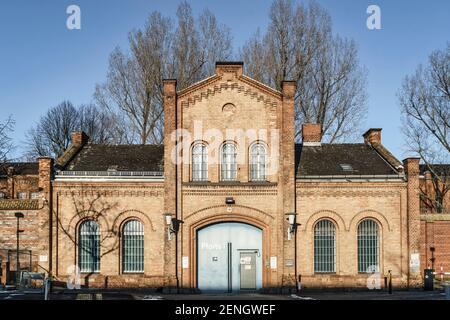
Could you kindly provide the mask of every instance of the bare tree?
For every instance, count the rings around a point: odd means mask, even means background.
[[[407,151],[417,154],[425,165],[425,170],[430,171],[434,188],[432,201],[436,210],[441,211],[446,193],[450,190],[449,176],[448,172],[443,171],[441,164],[450,163],[450,42],[445,49],[434,51],[429,57],[427,65],[418,67],[414,74],[404,78],[403,83],[398,95],[403,118],[403,131],[406,138]],[[422,198],[430,196],[422,192]]]
[[[132,142],[144,144],[149,143],[161,143],[163,138],[162,80],[166,78],[176,78],[178,82],[178,88],[182,89],[201,79],[213,70],[213,63],[217,60],[228,58],[231,54],[231,38],[229,29],[219,24],[213,14],[206,9],[195,22],[190,5],[186,2],[182,2],[179,6],[177,12],[177,26],[168,18],[164,17],[158,12],[153,12],[149,17],[143,30],[135,30],[129,33],[129,52],[123,52],[119,47],[111,54],[106,83],[97,86],[94,97],[100,106],[115,113],[120,118],[125,119],[131,129],[130,134]]]
[[[12,117],[12,116],[7,117],[4,121],[0,122],[0,165],[1,165],[8,161],[10,156],[10,153],[13,147],[13,143],[12,141],[11,134],[12,134],[15,122]]]
[[[52,156],[56,158],[62,155],[71,143],[71,137],[72,131],[83,130],[90,138],[92,142],[99,143],[105,143],[120,142],[121,137],[115,117],[101,110],[94,105],[83,105],[77,108],[70,101],[65,101],[48,110],[39,120],[35,125],[30,128],[26,134],[26,157],[31,160],[41,156]]]
[[[331,25],[331,19],[328,13],[314,1],[307,6],[302,4],[295,5],[289,0],[275,0],[271,6],[269,26],[265,34],[260,36],[259,31],[248,41],[240,51],[241,57],[247,67],[247,73],[254,78],[280,90],[282,80],[294,80],[297,84],[297,90],[295,98],[296,118],[296,138],[301,137],[301,124],[307,122],[322,124],[322,134],[327,141],[332,142],[351,137],[364,119],[366,114],[366,83],[365,70],[359,65],[357,50],[354,42],[332,34]]]

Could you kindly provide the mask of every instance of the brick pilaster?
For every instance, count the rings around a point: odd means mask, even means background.
[[[422,281],[421,278],[421,270],[425,266],[421,266],[416,270],[412,270],[411,265],[411,258],[413,254],[420,254],[420,205],[419,172],[419,158],[408,158],[403,161],[407,178],[407,203],[408,247],[409,252],[408,257],[409,264],[408,269],[408,286],[420,286]]]
[[[177,114],[176,110],[177,106],[176,80],[172,79],[163,80],[164,88],[164,174],[164,213],[170,213],[175,216],[177,213],[177,168],[176,159],[173,159],[176,143],[172,137],[176,129],[177,118]],[[176,250],[175,237],[172,237],[172,240],[168,240],[167,234],[165,234],[164,246],[165,258],[164,269],[167,283],[166,286],[176,286]],[[159,218],[163,219],[163,215]]]
[[[295,82],[291,81],[283,81],[282,86],[282,93],[283,95],[282,102],[280,142],[280,161],[279,180],[282,199],[282,212],[280,212],[281,218],[280,222],[283,232],[283,259],[279,262],[283,264],[282,287],[291,287],[295,286],[296,276],[296,270],[295,266],[296,262],[295,245],[296,240],[294,236],[289,241],[287,234],[289,226],[285,214],[296,211],[295,200],[295,128],[294,99],[296,88]]]
[[[40,228],[39,233],[40,242],[39,247],[41,256],[47,256],[47,261],[40,261],[39,264],[42,268],[47,269],[49,274],[53,274],[53,261],[52,257],[53,253],[52,247],[53,247],[53,216],[52,180],[54,159],[48,157],[38,157],[39,168],[38,174],[39,178],[38,183],[40,195],[39,203],[41,203],[39,215],[39,224]]]

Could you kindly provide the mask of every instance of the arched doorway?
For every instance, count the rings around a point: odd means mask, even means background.
[[[209,291],[230,292],[254,290],[262,288],[262,230],[254,226],[245,223],[235,222],[225,222],[209,225],[197,231],[197,287],[203,292]]]

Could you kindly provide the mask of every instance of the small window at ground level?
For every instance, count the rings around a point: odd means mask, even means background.
[[[28,199],[28,193],[26,192],[18,192],[17,195],[17,199]]]
[[[0,192],[0,199],[2,199],[6,198],[6,196],[4,192]]]
[[[31,199],[39,199],[39,192],[32,192],[31,195]]]

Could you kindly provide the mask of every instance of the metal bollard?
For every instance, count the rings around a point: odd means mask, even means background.
[[[44,300],[49,300],[49,295],[51,283],[51,280],[48,278],[46,278],[44,284]]]
[[[391,270],[388,271],[389,277],[389,294],[392,294],[392,277]]]

